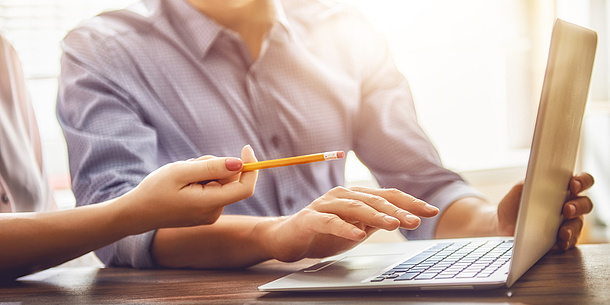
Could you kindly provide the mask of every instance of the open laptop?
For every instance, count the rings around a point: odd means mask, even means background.
[[[550,49],[533,139],[520,206],[514,239],[505,237],[430,240],[380,244],[364,244],[344,253],[324,259],[319,263],[258,287],[262,291],[320,291],[343,290],[422,290],[485,289],[511,286],[555,244],[559,227],[563,220],[561,213],[562,207],[568,193],[567,188],[573,173],[578,149],[581,125],[588,93],[598,36],[594,31],[557,19],[553,28]]]

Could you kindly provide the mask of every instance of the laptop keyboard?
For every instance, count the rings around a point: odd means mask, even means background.
[[[440,243],[399,264],[395,267],[370,281],[375,282],[380,282],[386,280],[402,281],[409,280],[420,280],[443,279],[459,278],[463,279],[474,278],[485,278],[490,276],[499,269],[510,261],[511,252],[513,244],[513,240],[505,240],[484,241],[456,242]]]

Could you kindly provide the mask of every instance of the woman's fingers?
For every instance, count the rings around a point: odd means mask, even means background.
[[[258,171],[250,171],[248,172],[242,172],[240,175],[239,182],[244,185],[251,186],[254,192],[254,187],[256,183],[258,175]],[[257,159],[251,146],[247,145],[242,148],[241,157],[244,163],[248,163],[257,162]]]
[[[224,179],[239,174],[244,162],[236,158],[211,158],[209,159],[195,160],[183,162],[177,162],[167,165],[173,167],[171,174],[175,176],[175,180],[186,185],[203,181]]]

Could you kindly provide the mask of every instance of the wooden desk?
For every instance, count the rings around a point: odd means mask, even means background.
[[[258,286],[288,273],[307,266],[316,260],[307,260],[290,264],[271,261],[240,271],[162,270],[136,270],[124,268],[57,268],[44,271],[33,276],[37,280],[23,280],[0,286],[0,302],[10,302],[56,304],[162,303],[193,304],[255,304],[259,303],[284,304],[288,303],[309,304],[327,303],[352,304],[395,303],[429,303],[466,302],[548,304],[610,304],[610,244],[582,245],[563,254],[549,253],[520,279],[512,288],[473,292],[458,291],[452,292],[406,292],[294,293],[264,293],[257,290]]]

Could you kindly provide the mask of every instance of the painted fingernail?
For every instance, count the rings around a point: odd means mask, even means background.
[[[225,162],[226,168],[231,171],[237,171],[242,169],[243,164],[241,159],[233,158],[227,158]]]

